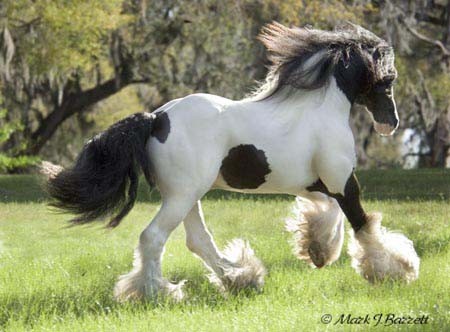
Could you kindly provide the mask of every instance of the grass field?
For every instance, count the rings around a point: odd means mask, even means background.
[[[37,178],[33,176],[0,176],[0,330],[13,331],[294,331],[388,330],[450,331],[450,171],[442,170],[401,171],[401,170],[363,172],[358,175],[364,191],[364,205],[368,211],[383,211],[384,225],[402,231],[413,241],[421,260],[420,279],[409,285],[394,281],[371,286],[352,270],[345,246],[341,258],[332,266],[321,269],[311,269],[292,255],[289,243],[290,235],[284,231],[283,220],[289,213],[293,198],[286,196],[253,196],[213,192],[202,203],[207,223],[221,248],[229,239],[240,237],[247,238],[269,271],[263,292],[259,294],[247,292],[225,298],[207,281],[202,263],[185,248],[183,227],[175,231],[168,243],[163,266],[164,274],[174,281],[188,279],[185,288],[187,299],[178,305],[171,302],[122,304],[116,303],[112,297],[112,289],[117,277],[131,268],[133,250],[141,231],[158,209],[158,197],[141,186],[139,203],[117,229],[108,232],[99,225],[65,228],[68,215],[56,214],[48,209]],[[376,326],[373,318],[369,324],[334,324],[341,314],[359,316],[391,313],[400,316],[428,316],[428,324]],[[327,325],[320,322],[324,314],[332,314],[332,323]]]

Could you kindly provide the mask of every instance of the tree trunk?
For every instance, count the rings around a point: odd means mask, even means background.
[[[432,141],[430,142],[431,154],[430,167],[446,167],[446,161],[450,144],[450,123],[449,118],[450,114],[448,109],[446,113],[445,110],[439,117],[436,122],[432,136]]]
[[[32,133],[28,146],[24,153],[26,155],[34,155],[38,154],[45,144],[53,135],[59,126],[68,118],[75,114],[87,111],[89,107],[102,100],[116,93],[126,86],[133,82],[129,80],[118,80],[114,78],[85,91],[69,94],[64,99],[60,106],[58,106],[45,118],[43,120],[35,132]]]

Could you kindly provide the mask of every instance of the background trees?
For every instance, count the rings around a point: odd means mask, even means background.
[[[419,163],[423,166],[442,167],[446,165],[446,160],[449,156],[450,138],[450,1],[429,0],[425,1],[396,1],[386,0],[381,7],[381,18],[380,25],[385,31],[389,41],[396,45],[397,51],[401,56],[399,60],[402,76],[399,99],[405,127],[414,128],[411,138],[419,136],[421,145],[415,151],[407,154],[419,156]]]
[[[85,139],[94,131],[100,130],[127,114],[145,109],[152,110],[167,101],[197,91],[211,92],[233,98],[240,98],[250,91],[255,81],[265,76],[264,50],[254,39],[262,24],[275,20],[294,25],[311,25],[322,28],[331,28],[341,20],[351,20],[365,25],[391,41],[400,55],[397,62],[401,73],[398,99],[404,127],[414,127],[413,135],[418,136],[421,146],[415,153],[421,156],[421,163],[432,166],[443,166],[449,149],[448,126],[449,103],[445,87],[450,87],[448,71],[449,6],[447,1],[420,1],[420,6],[408,1],[347,1],[251,0],[229,1],[207,0],[198,1],[176,0],[103,0],[87,1],[3,0],[0,5],[0,90],[3,97],[1,104],[8,111],[0,121],[3,126],[17,123],[0,145],[4,156],[37,156],[63,163],[72,159]],[[397,146],[388,145],[372,133],[371,125],[364,111],[355,110],[352,122],[358,142],[358,154],[363,164],[373,166],[375,162],[393,166],[402,162]]]
[[[20,129],[11,133],[2,148],[12,156],[23,155],[36,155],[64,121],[78,113],[86,111],[98,101],[120,90],[128,81],[127,68],[119,64],[113,76],[114,80],[103,80],[99,78],[102,66],[108,66],[111,34],[132,18],[122,14],[121,1],[52,1],[4,0],[0,5],[0,72],[1,76],[0,85],[4,106],[8,111],[2,122],[20,122]]]

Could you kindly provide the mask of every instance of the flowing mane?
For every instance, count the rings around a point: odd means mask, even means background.
[[[348,56],[351,50],[360,54],[365,50],[372,50],[381,45],[387,46],[386,42],[371,32],[357,25],[348,22],[337,27],[332,31],[328,31],[306,28],[288,28],[277,22],[264,25],[257,39],[261,41],[267,50],[268,58],[271,63],[266,79],[248,98],[254,100],[263,100],[275,94],[284,86],[290,86],[297,89],[313,90],[326,85],[336,66],[340,60]]]

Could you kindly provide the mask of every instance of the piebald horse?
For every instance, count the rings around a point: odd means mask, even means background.
[[[295,250],[299,257],[314,266],[321,267],[332,263],[339,257],[343,242],[343,220],[345,214],[353,230],[349,251],[353,267],[365,278],[372,282],[387,278],[402,279],[408,282],[418,278],[419,259],[410,240],[401,234],[388,232],[381,224],[381,214],[365,212],[360,202],[360,190],[354,171],[356,163],[354,140],[349,123],[350,108],[355,103],[365,105],[373,118],[375,130],[382,135],[392,135],[399,123],[393,92],[393,83],[397,76],[393,49],[383,40],[362,27],[348,23],[330,31],[302,28],[289,28],[277,23],[265,25],[258,38],[265,46],[272,64],[265,81],[254,94],[244,99],[236,101],[210,94],[193,94],[167,103],[152,113],[140,113],[127,117],[87,142],[73,167],[52,173],[48,182],[48,190],[55,206],[77,215],[73,222],[84,223],[108,216],[113,216],[108,225],[115,228],[133,206],[136,198],[139,167],[143,172],[147,181],[159,189],[163,203],[150,224],[141,233],[135,253],[132,271],[120,277],[114,292],[119,301],[154,298],[160,293],[181,300],[183,282],[174,285],[162,276],[161,267],[164,246],[172,231],[183,221],[186,232],[187,247],[203,260],[212,273],[210,280],[223,290],[236,290],[246,287],[261,288],[266,271],[247,242],[239,239],[231,241],[223,251],[219,250],[205,224],[200,200],[211,188],[247,193],[281,193],[297,196],[296,216],[288,222],[287,228],[295,234]]]

